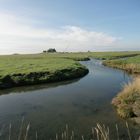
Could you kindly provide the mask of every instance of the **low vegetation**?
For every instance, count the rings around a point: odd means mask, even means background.
[[[129,67],[129,71],[133,70],[135,72],[139,72],[140,68],[139,64],[140,63],[134,64],[127,63],[127,61],[133,61],[136,62],[135,59],[138,59],[137,63],[138,62],[139,62],[140,56],[139,57],[140,52],[90,52],[84,53],[80,52],[78,53],[45,53],[37,54],[21,55],[17,54],[11,55],[0,56],[0,89],[18,86],[26,85],[43,83],[61,81],[63,80],[77,78],[83,76],[88,73],[88,70],[78,62],[76,61],[82,61],[89,60],[91,56],[91,58],[101,59],[105,59],[107,60],[103,63],[106,65],[119,68]],[[123,59],[118,60],[117,58],[126,58],[127,56],[127,60]]]
[[[91,57],[97,58],[95,59],[107,60],[111,60],[123,58],[128,58],[140,55],[140,52],[134,52],[136,51],[128,52],[130,51],[126,51],[122,52],[91,52],[87,54]]]
[[[26,85],[43,83],[60,81],[65,80],[76,78],[83,76],[88,73],[88,69],[81,65],[80,63],[73,60],[75,58],[67,59],[66,58],[59,55],[60,56],[53,54],[37,54],[35,55],[14,55],[4,56],[0,56],[0,89],[7,88],[11,87],[18,86]],[[80,59],[77,55],[77,60]]]
[[[124,70],[130,73],[134,73],[137,74],[135,80],[131,82],[133,83],[126,84],[121,92],[112,100],[112,104],[116,107],[117,111],[118,114],[123,118],[135,118],[135,121],[138,123],[140,123],[140,88],[140,78],[138,76],[140,72],[140,55],[135,55],[137,56],[115,59],[111,60],[107,60],[103,61],[103,64],[107,66]]]
[[[123,90],[113,99],[112,103],[116,108],[119,115],[124,118],[139,117],[140,117],[140,78],[136,78],[133,82],[125,85]]]
[[[122,52],[86,52],[70,53],[59,53],[53,54],[55,55],[51,54],[47,54],[52,56],[53,55],[53,57],[57,57],[68,58],[76,60],[81,60],[79,61],[84,60],[89,60],[87,59],[92,58],[104,60],[109,60],[123,58],[127,58],[136,56],[140,55],[140,52],[134,52],[136,51],[128,52],[130,51],[126,52],[128,51],[124,52],[126,51]]]
[[[112,60],[107,60],[103,62],[104,65],[116,68],[122,69],[128,71],[130,73],[140,73],[140,55],[138,55],[134,57],[130,57],[126,59],[127,58],[122,59]]]
[[[112,139],[111,136],[110,130],[109,126],[105,126],[104,124],[97,123],[96,126],[91,128],[90,136],[89,134],[88,137],[87,137],[83,135],[79,136],[76,132],[72,130],[72,131],[70,130],[68,125],[66,123],[66,127],[61,131],[63,132],[57,133],[51,138],[48,139],[52,140],[83,140],[87,139],[88,140],[108,140]],[[32,133],[32,138],[30,134],[31,125],[30,123],[26,126],[23,121],[24,121],[23,119],[20,127],[19,132],[16,133],[16,138],[13,137],[12,128],[13,127],[10,123],[9,127],[8,139],[11,140],[27,140],[31,139],[38,140],[40,139],[40,137],[37,131],[34,133],[34,137]],[[139,136],[137,135],[133,136],[132,137],[131,132],[128,124],[127,121],[124,129],[126,129],[126,134],[122,137],[119,132],[120,131],[118,126],[117,124],[113,127],[117,130],[114,131],[116,131],[114,135],[116,135],[116,136],[115,140],[118,140],[124,138],[128,140],[132,140],[133,139],[137,140],[140,138],[138,138]]]

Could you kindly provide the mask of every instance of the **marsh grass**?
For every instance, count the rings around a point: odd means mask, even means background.
[[[136,55],[138,56],[131,57],[125,58],[127,59],[123,59],[109,60],[105,60],[103,63],[104,65],[120,69],[128,71],[130,73],[140,73],[140,55]]]
[[[122,91],[112,100],[112,104],[116,107],[118,114],[123,118],[140,117],[139,114],[140,116],[140,107],[139,109],[140,105],[140,79],[139,77],[137,78],[132,82],[124,85],[124,87]]]
[[[78,138],[80,140],[80,139],[83,140],[112,140],[110,136],[110,130],[109,126],[105,126],[104,124],[97,123],[96,126],[91,129],[91,131],[90,138],[88,138],[83,135],[79,136],[82,138]],[[12,131],[12,126],[10,123],[9,128],[9,135],[8,140],[30,140],[29,132],[31,127],[30,123],[28,123],[25,127],[24,129],[23,127],[24,119],[23,117],[20,128],[19,129],[19,134],[17,135],[17,139],[13,138],[15,139],[12,138],[12,133],[10,133],[15,131],[13,129]],[[72,131],[70,130],[68,125],[66,123],[66,125],[63,131],[62,132],[62,133],[57,134],[57,132],[53,138],[49,138],[48,140],[77,140],[77,137],[77,136],[73,130]],[[127,140],[134,140],[132,137],[131,134],[128,123],[126,121],[125,127],[126,125]],[[116,123],[116,133],[112,134],[115,135],[116,139],[112,139],[115,140],[122,140],[122,138],[120,138],[119,129],[118,125]],[[41,140],[36,130],[34,140]],[[138,138],[136,139],[135,140],[139,140]]]
[[[105,60],[103,63],[104,65],[125,70],[130,73],[135,73],[137,74],[137,78],[131,83],[125,84],[123,90],[112,100],[112,104],[116,107],[118,114],[123,118],[129,118],[136,117],[140,117],[140,79],[138,75],[140,72],[140,55],[138,55],[133,57],[129,57],[126,59],[109,60]]]

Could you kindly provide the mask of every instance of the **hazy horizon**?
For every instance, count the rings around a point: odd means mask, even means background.
[[[140,51],[140,40],[139,42],[140,30],[139,26],[140,24],[140,8],[139,10],[140,1],[136,0],[129,0],[125,1],[119,0],[115,1],[111,0],[92,0],[83,1],[79,0],[75,1],[73,0],[69,1],[61,0],[57,1],[41,0],[40,1],[34,0],[23,0],[0,0],[0,54],[11,54],[18,53],[22,54],[39,53],[50,48],[54,48],[60,52],[73,52],[102,51]]]

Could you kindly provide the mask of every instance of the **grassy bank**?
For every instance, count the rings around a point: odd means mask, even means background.
[[[138,74],[136,76],[136,78],[133,82],[128,84],[124,86],[123,90],[112,100],[112,104],[116,107],[117,113],[123,118],[135,118],[135,121],[138,123],[140,123],[140,80],[139,76],[140,72],[140,56],[138,51],[138,54],[135,55],[134,53],[128,57],[127,56],[126,54],[125,56],[121,55],[120,59],[119,57],[114,59],[115,58],[113,58],[106,60],[103,61],[103,64],[107,66],[124,70],[130,73]]]
[[[128,84],[124,86],[124,88],[112,101],[112,103],[116,108],[119,115],[124,118],[139,117],[140,117],[140,78],[136,78],[133,82]]]
[[[122,69],[129,72],[130,73],[140,73],[140,55],[137,55],[137,56],[125,58],[123,59],[108,60],[107,60],[103,62],[104,65],[120,69]]]
[[[53,82],[71,79],[77,78],[83,76],[88,73],[88,69],[83,66],[78,62],[74,61],[76,60],[80,60],[87,59],[83,56],[77,56],[70,58],[68,55],[69,59],[60,54],[35,54],[33,55],[14,55],[0,56],[0,89],[13,87],[18,86],[35,84]]]
[[[92,52],[87,54],[91,57],[93,57],[97,59],[106,60],[110,60],[124,58],[133,57],[139,55],[140,55],[140,53],[138,50],[137,52],[133,51],[126,51],[122,52]]]

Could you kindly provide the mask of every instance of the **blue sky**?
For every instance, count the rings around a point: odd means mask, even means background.
[[[12,53],[17,52],[24,53],[33,52],[35,53],[41,51],[50,47],[55,47],[58,51],[63,51],[66,46],[69,49],[66,51],[88,51],[86,50],[100,51],[117,50],[115,51],[124,50],[140,50],[140,0],[0,0],[0,13],[1,19],[0,24],[2,32],[0,34],[0,53]]]

